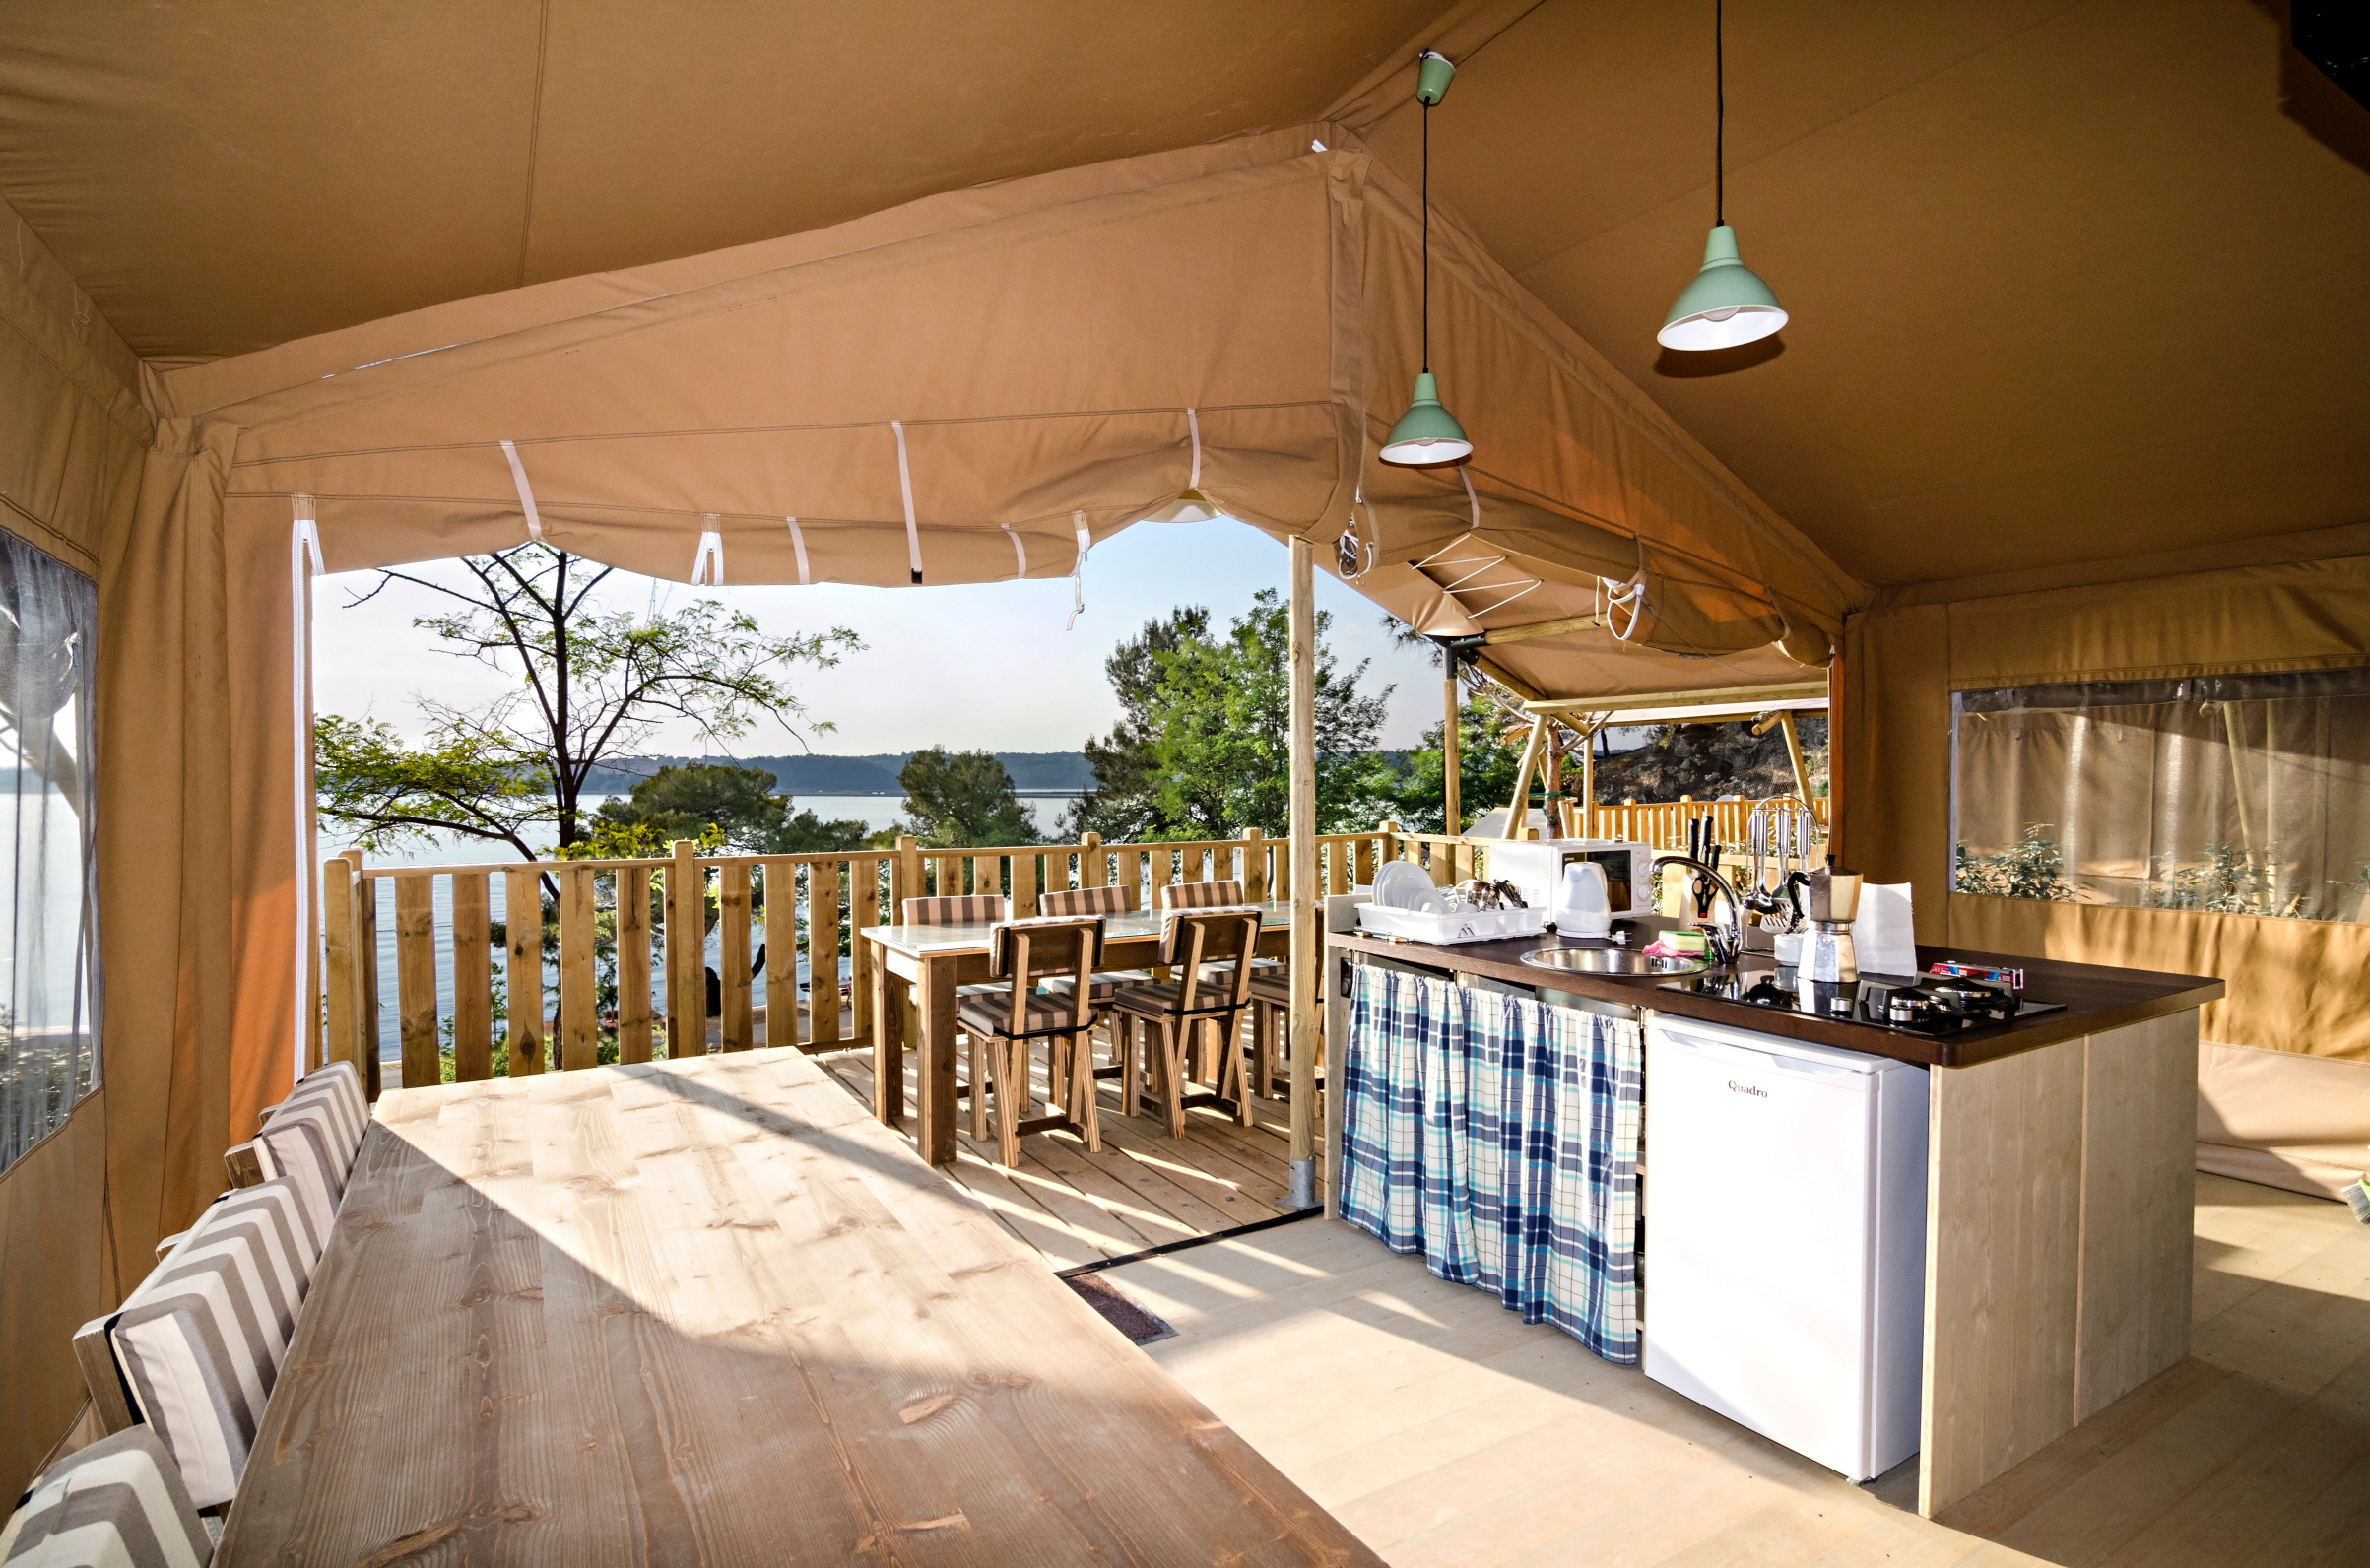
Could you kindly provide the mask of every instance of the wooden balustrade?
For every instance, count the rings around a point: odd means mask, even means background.
[[[377,883],[394,883],[396,1012],[404,1083],[437,1082],[447,1069],[461,1082],[494,1077],[498,1039],[503,1070],[512,1076],[595,1065],[605,1048],[625,1063],[655,1055],[795,1044],[810,1053],[871,1046],[871,945],[856,939],[859,929],[892,922],[904,897],[989,892],[1008,896],[1017,915],[1034,915],[1044,890],[1120,884],[1133,889],[1138,907],[1152,907],[1161,884],[1239,879],[1250,902],[1281,896],[1289,884],[1289,844],[1254,830],[1235,840],[1107,844],[1091,833],[1076,843],[937,850],[901,838],[894,850],[797,856],[700,856],[685,841],[666,859],[565,861],[467,866],[368,867],[356,851],[324,864],[325,1060],[354,1060],[378,1091]],[[1336,893],[1371,881],[1375,864],[1395,853],[1387,831],[1319,837],[1319,890]],[[710,926],[718,932],[717,1003],[710,1014],[705,954]],[[438,925],[449,942],[450,1006],[439,1005]],[[498,943],[490,891],[496,874],[503,886]],[[504,952],[497,992],[492,951]]]
[[[1793,796],[1760,801],[1681,801],[1558,808],[1566,819],[1559,836],[1644,843],[1660,851],[1684,851],[1689,823],[1707,817],[1713,821],[1715,841],[1742,850],[1747,838],[1751,815],[1755,809],[1798,810],[1806,804]],[[1384,831],[1397,857],[1423,865],[1437,885],[1448,886],[1471,878],[1486,877],[1487,852],[1494,839],[1400,832],[1395,823],[1384,823]],[[1823,797],[1810,802],[1822,840],[1827,830],[1829,804]],[[1549,836],[1545,823],[1532,836]]]

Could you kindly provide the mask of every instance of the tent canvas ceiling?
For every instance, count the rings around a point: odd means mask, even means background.
[[[2369,318],[2349,307],[2370,265],[2370,178],[2281,111],[2290,53],[2274,7],[2230,0],[1929,0],[1876,8],[1797,0],[1741,0],[1730,8],[1729,214],[1796,319],[1781,339],[1711,365],[1658,352],[1651,331],[1694,259],[1709,213],[1709,5],[1560,0],[1422,4],[867,7],[483,3],[263,7],[208,0],[126,8],[46,1],[16,6],[0,53],[0,188],[141,355],[160,360],[231,354],[430,303],[819,228],[928,193],[1297,121],[1335,102],[1398,174],[1413,175],[1415,118],[1398,61],[1428,35],[1465,61],[1435,124],[1435,191],[1500,263],[1760,497],[1867,584],[1929,582],[2017,566],[2043,567],[2360,521],[2370,478]]]

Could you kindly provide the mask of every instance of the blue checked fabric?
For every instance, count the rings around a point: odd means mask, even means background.
[[[1436,1276],[1492,1291],[1527,1323],[1552,1323],[1610,1361],[1632,1365],[1640,1358],[1635,1247],[1642,1108],[1642,1034],[1637,1024],[1366,964],[1357,968],[1343,1074],[1343,1216],[1400,1253],[1419,1253]]]

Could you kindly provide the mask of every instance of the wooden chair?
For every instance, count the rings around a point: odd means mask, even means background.
[[[103,1438],[56,1462],[34,1481],[0,1533],[0,1561],[50,1568],[102,1564],[138,1568],[202,1568],[213,1556],[215,1544],[186,1488],[173,1456],[152,1430],[138,1425]]]
[[[1249,988],[1252,1045],[1252,1075],[1261,1098],[1274,1098],[1277,1062],[1288,1037],[1288,1021],[1291,1006],[1290,982],[1284,971],[1255,971]]]
[[[1039,914],[1046,916],[1093,916],[1106,918],[1135,911],[1135,889],[1116,883],[1099,887],[1056,890],[1039,895]],[[1146,983],[1155,978],[1149,970],[1134,969],[1115,971],[1095,971],[1090,980],[1089,995],[1095,1009],[1095,1023],[1104,1023],[1110,999],[1122,985]],[[1111,1066],[1091,1068],[1092,1078],[1115,1078],[1121,1074],[1115,1038]],[[1057,996],[1067,996],[1073,984],[1069,978],[1058,976],[1042,981],[1042,989]],[[1067,1040],[1057,1049],[1067,1070],[1066,1054],[1072,1046]],[[1069,1081],[1066,1070],[1051,1080],[1058,1084]],[[1085,1037],[1091,1056],[1091,1032]]]
[[[1168,883],[1158,888],[1157,898],[1159,910],[1202,909],[1242,905],[1245,901],[1243,882],[1237,880],[1218,880],[1209,882]]]
[[[914,896],[901,901],[901,923],[910,926],[992,924],[1009,919],[1010,900],[995,894]],[[985,1080],[979,1065],[977,1045],[965,1032],[958,1041],[964,1053],[964,1080],[956,1092],[970,1100],[973,1137],[986,1137],[986,1113],[983,1093],[979,1091]],[[999,994],[1003,986],[976,984],[956,987],[958,1013],[962,1000]]]
[[[1160,910],[1252,907],[1245,903],[1244,882],[1229,879],[1198,882],[1167,883],[1157,890]],[[1284,967],[1281,960],[1253,957],[1249,965],[1255,973],[1278,972]],[[1195,1067],[1197,1077],[1212,1077],[1215,1071],[1209,1059],[1210,1051],[1205,1046]]]
[[[1137,1044],[1139,1028],[1156,1033],[1160,1047],[1148,1064],[1154,1069],[1152,1087],[1162,1104],[1170,1137],[1184,1136],[1184,1112],[1190,1105],[1215,1104],[1230,1108],[1240,1125],[1251,1126],[1252,1108],[1245,1083],[1241,1051],[1234,1046],[1249,1000],[1253,958],[1262,926],[1258,911],[1238,908],[1202,911],[1171,910],[1163,927],[1158,960],[1178,978],[1123,987],[1112,998],[1114,1031],[1120,1036],[1122,1114],[1134,1114],[1141,1080]],[[1213,1076],[1214,1093],[1189,1094],[1185,1086],[1191,1075],[1186,1057],[1196,1035],[1214,1027],[1220,1043]]]
[[[1092,1022],[1091,975],[1102,948],[1103,920],[1095,916],[1056,917],[999,923],[991,937],[990,974],[1006,983],[1001,996],[974,996],[958,1003],[958,1019],[973,1041],[974,1065],[983,1053],[989,1066],[985,1088],[992,1094],[1000,1164],[1017,1166],[1020,1135],[1065,1126],[1077,1131],[1091,1151],[1101,1149],[1090,1051],[1076,1044]],[[1048,1046],[1049,1111],[1055,1091],[1061,1093],[1061,1112],[1030,1120],[1024,1114],[1031,1100],[1031,1054],[1040,1039]],[[1039,980],[1067,977],[1072,983],[1066,996],[1039,991]],[[974,1093],[975,1111],[984,1096]]]

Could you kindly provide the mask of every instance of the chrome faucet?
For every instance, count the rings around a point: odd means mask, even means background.
[[[1696,928],[1703,931],[1712,953],[1721,965],[1734,965],[1745,950],[1744,904],[1733,884],[1716,869],[1688,856],[1677,854],[1666,854],[1655,857],[1654,872],[1668,865],[1679,865],[1707,878],[1727,902],[1728,914],[1726,928],[1708,923],[1696,923]]]

